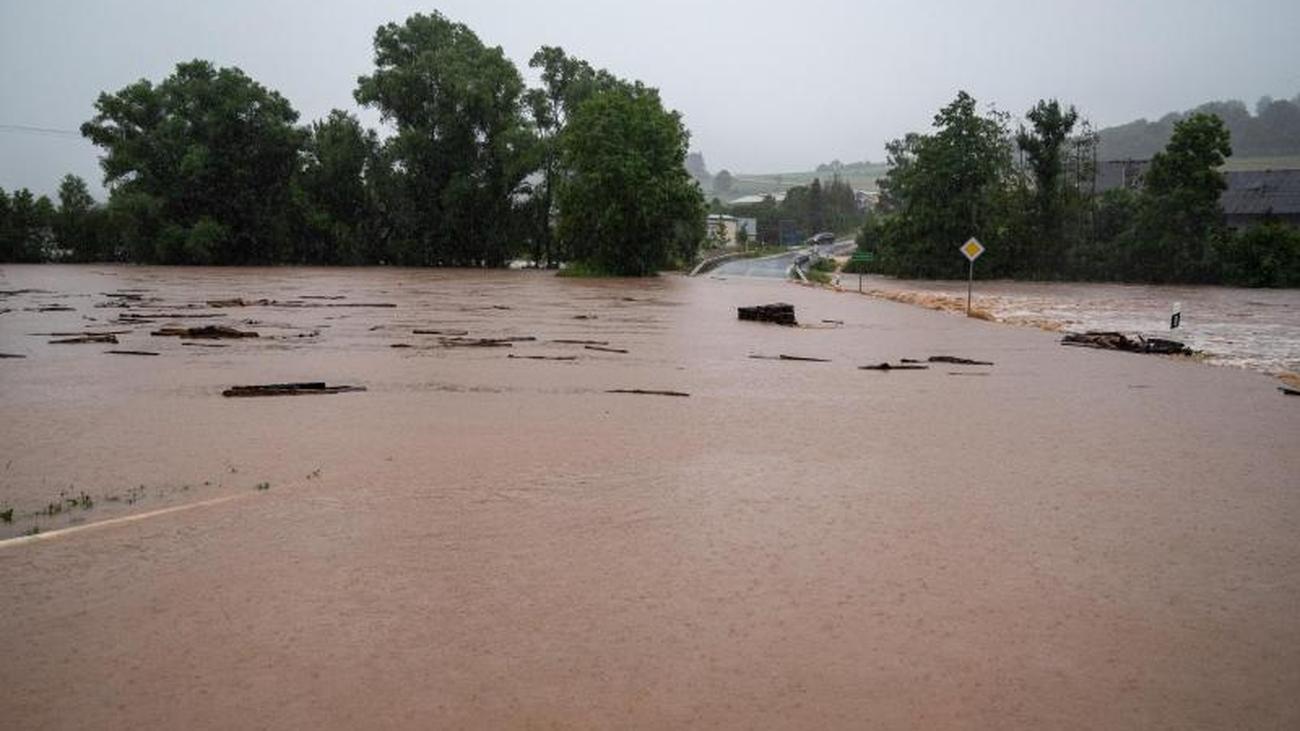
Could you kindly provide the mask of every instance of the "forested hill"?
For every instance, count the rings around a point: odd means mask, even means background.
[[[1260,157],[1300,155],[1300,94],[1291,100],[1276,100],[1264,96],[1257,103],[1253,114],[1243,102],[1237,100],[1210,102],[1183,113],[1170,113],[1156,121],[1139,120],[1099,131],[1101,160],[1148,159],[1168,143],[1175,124],[1195,112],[1207,112],[1219,116],[1225,123],[1230,133],[1234,157]]]

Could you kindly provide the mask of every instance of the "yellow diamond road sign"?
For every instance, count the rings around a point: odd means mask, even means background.
[[[963,254],[972,262],[980,256],[986,249],[976,238],[972,238],[960,247]]]

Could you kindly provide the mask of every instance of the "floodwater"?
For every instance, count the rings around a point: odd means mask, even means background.
[[[1275,373],[1300,372],[1300,289],[1269,290],[1206,286],[1173,286],[1067,283],[1036,283],[999,280],[974,282],[973,307],[989,312],[995,320],[1057,328],[1078,332],[1089,330],[1116,331],[1176,339],[1205,354],[1209,362]],[[866,275],[862,287],[886,296],[918,295],[921,304],[956,309],[965,307],[967,282],[904,280]],[[842,275],[840,287],[855,291],[858,285],[857,275]],[[1178,305],[1182,314],[1180,328],[1170,330],[1171,314]]]
[[[203,269],[84,266],[3,266],[0,277],[0,352],[27,357],[0,360],[0,509],[15,510],[0,545],[0,680],[7,693],[4,724],[19,728],[1151,728],[1293,728],[1300,724],[1300,403],[1264,374],[1177,359],[1059,347],[1057,333],[962,318],[884,300],[772,281],[659,278],[641,281],[563,280],[545,273],[362,269]],[[294,381],[364,386],[364,393],[243,399],[221,397],[229,386]],[[148,334],[164,326],[211,324],[258,331],[257,339],[194,342]],[[804,328],[737,322],[735,306],[791,301]],[[940,354],[997,363],[881,373],[856,366]],[[504,347],[456,347],[413,329],[464,331],[471,337],[536,337]],[[118,344],[48,344],[50,332],[125,330]],[[217,309],[206,302],[234,298],[277,302]],[[690,397],[611,393],[614,389],[673,390]],[[159,356],[109,355],[108,349],[155,351]],[[556,340],[600,341],[619,353]],[[783,353],[830,362],[777,361]]]

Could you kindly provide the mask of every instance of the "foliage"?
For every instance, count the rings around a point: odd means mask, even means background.
[[[532,140],[522,117],[523,82],[517,70],[499,47],[487,48],[469,28],[435,13],[413,15],[402,25],[390,23],[376,30],[374,44],[376,68],[371,75],[359,77],[355,97],[360,104],[377,108],[385,120],[396,126],[396,134],[384,144],[384,171],[385,224],[392,232],[388,252],[396,263],[453,266],[502,265],[511,255],[513,200],[528,172]]]
[[[297,179],[298,204],[303,217],[302,232],[296,257],[299,261],[333,264],[354,264],[383,259],[383,253],[370,248],[375,236],[377,210],[368,181],[370,169],[378,163],[378,142],[374,131],[364,129],[354,115],[334,109],[325,119],[312,124],[304,149],[302,168]]]
[[[1250,228],[1233,237],[1222,237],[1216,241],[1225,283],[1253,287],[1300,287],[1300,230],[1277,221],[1268,221]]]
[[[713,179],[713,191],[719,195],[727,195],[731,191],[734,184],[734,179],[732,175],[729,171],[724,169],[719,172]]]
[[[879,222],[879,263],[884,272],[921,277],[954,277],[962,275],[965,261],[953,255],[955,247],[973,235],[994,245],[1006,238],[1005,222],[1000,204],[1012,172],[1006,115],[995,112],[983,117],[976,112],[976,101],[963,91],[934,117],[935,133],[928,135],[911,134],[888,145],[891,168],[881,185],[883,210],[894,214]]]
[[[557,236],[574,258],[600,270],[623,275],[651,275],[672,261],[692,259],[704,234],[704,208],[701,192],[684,168],[688,139],[679,114],[664,110],[657,91],[637,84],[599,91],[574,111],[562,144],[561,163],[567,174],[557,192],[558,214]]]
[[[551,223],[556,214],[554,194],[559,178],[564,174],[559,161],[561,140],[573,111],[597,91],[614,88],[624,83],[605,71],[595,69],[585,61],[569,56],[561,47],[543,46],[530,58],[529,67],[540,70],[541,87],[526,91],[524,98],[537,138],[535,164],[540,165],[540,182],[532,186],[528,213],[531,223],[528,231],[533,260],[540,266],[550,267],[563,253],[556,250]]]
[[[1064,232],[1065,191],[1062,184],[1064,148],[1078,119],[1078,112],[1072,107],[1065,109],[1054,99],[1050,101],[1040,101],[1025,115],[1032,125],[1027,129],[1022,125],[1016,136],[1017,147],[1024,153],[1034,182],[1033,203],[1033,234],[1027,254],[1029,268],[1040,276],[1050,272],[1059,271],[1063,263],[1060,259],[1061,247],[1053,244],[1062,240]]]
[[[54,207],[46,196],[35,196],[26,188],[17,190],[10,196],[0,189],[0,262],[37,262],[45,259],[52,239],[51,230],[55,214]]]
[[[119,208],[119,217],[147,212],[163,223],[166,239],[157,239],[153,252],[139,240],[130,249],[136,260],[190,263],[186,246],[175,246],[203,218],[217,223],[227,232],[205,256],[213,263],[234,264],[282,260],[289,244],[290,181],[296,170],[304,133],[294,125],[298,115],[283,97],[262,87],[236,68],[215,68],[210,62],[197,60],[177,65],[175,73],[156,86],[144,79],[111,94],[101,94],[95,105],[97,116],[82,126],[82,134],[106,151],[100,163],[114,195],[132,198],[131,203]],[[133,221],[135,230],[155,229],[157,221]]]
[[[1196,114],[1176,124],[1173,135],[1166,149],[1154,157],[1145,179],[1132,242],[1128,270],[1152,282],[1207,281],[1212,278],[1211,240],[1223,233],[1222,214],[1218,199],[1227,185],[1219,168],[1231,151],[1228,133],[1220,118],[1207,114]]]

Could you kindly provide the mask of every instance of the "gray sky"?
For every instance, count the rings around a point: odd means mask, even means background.
[[[198,57],[237,67],[287,97],[307,122],[335,107],[356,110],[351,94],[357,76],[371,70],[371,39],[376,26],[434,8],[474,29],[487,45],[501,45],[528,79],[527,59],[540,44],[558,45],[602,68],[659,87],[667,104],[683,112],[696,150],[703,152],[711,171],[756,172],[802,171],[825,161],[883,160],[885,141],[926,127],[936,110],[964,88],[984,102],[1021,115],[1037,98],[1056,97],[1075,105],[1099,127],[1181,110],[1211,99],[1241,98],[1251,107],[1259,96],[1291,97],[1300,92],[1300,5],[1296,0],[1101,0],[1094,3],[1034,1],[724,0],[549,0],[542,2],[451,0],[430,4],[397,1],[289,0],[78,0],[0,0],[0,124],[73,130],[92,115],[94,97],[143,77],[160,81],[180,61]],[[95,148],[70,135],[23,133],[0,128],[0,187],[53,191],[65,171],[100,181]]]

